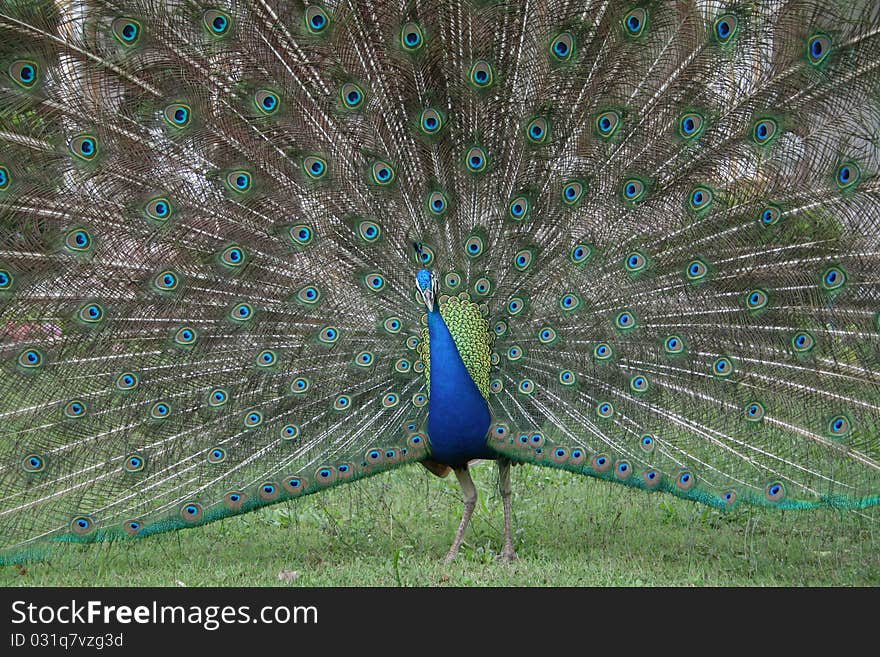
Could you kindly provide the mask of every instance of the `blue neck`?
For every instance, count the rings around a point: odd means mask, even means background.
[[[428,430],[433,460],[450,465],[460,465],[472,459],[494,457],[486,444],[487,433],[491,422],[489,407],[469,373],[463,362],[450,332],[437,307],[427,315],[430,343],[430,384]]]

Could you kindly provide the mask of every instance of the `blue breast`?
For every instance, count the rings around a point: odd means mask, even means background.
[[[456,466],[478,458],[496,458],[487,446],[487,433],[492,420],[489,407],[463,363],[453,338],[437,308],[428,314],[428,323],[430,342],[430,385],[428,431],[433,459],[441,463]]]

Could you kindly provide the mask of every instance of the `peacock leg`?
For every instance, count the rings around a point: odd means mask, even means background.
[[[499,488],[502,498],[504,514],[505,528],[505,544],[499,559],[507,563],[518,558],[514,549],[511,531],[511,463],[509,459],[500,458],[497,462],[499,473]]]
[[[464,506],[464,511],[461,522],[452,545],[449,550],[444,560],[447,564],[454,560],[458,553],[466,529],[476,505],[477,497],[477,491],[469,473],[467,463],[463,467],[452,468],[462,489]]]

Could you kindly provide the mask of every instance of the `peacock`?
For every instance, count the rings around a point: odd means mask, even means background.
[[[726,510],[742,507],[865,509],[880,503],[880,10],[873,0],[369,0],[4,0],[0,12],[0,561],[38,559],[57,543],[124,540],[193,527],[418,462],[439,477],[454,473],[463,491],[464,514],[446,559],[455,559],[478,497],[468,463],[495,459],[505,520],[503,560],[517,558],[511,532],[511,465],[549,466]]]

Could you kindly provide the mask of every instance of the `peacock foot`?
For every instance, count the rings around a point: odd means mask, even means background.
[[[454,550],[450,549],[450,551],[445,556],[443,561],[444,565],[448,565],[452,563],[456,559],[458,555],[458,549]]]
[[[501,554],[497,558],[497,560],[502,563],[510,563],[519,559],[513,547],[511,546],[506,546],[503,550]]]

